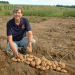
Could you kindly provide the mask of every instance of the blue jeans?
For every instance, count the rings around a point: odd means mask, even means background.
[[[26,48],[28,45],[28,38],[26,37],[21,40],[19,41],[13,41],[13,43],[17,52],[18,52],[18,47],[23,47],[23,52],[26,52]],[[6,51],[7,55],[8,53],[9,48],[10,49],[9,41],[7,44]],[[32,43],[34,46],[36,42],[37,41],[33,39],[32,42]]]

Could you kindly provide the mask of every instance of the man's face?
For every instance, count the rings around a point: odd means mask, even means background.
[[[16,20],[20,19],[22,16],[21,10],[19,9],[18,11],[14,11],[13,15]]]

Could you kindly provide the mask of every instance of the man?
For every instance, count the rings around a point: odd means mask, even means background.
[[[18,6],[14,8],[13,13],[13,17],[15,18],[13,18],[7,22],[7,45],[6,49],[7,55],[10,49],[12,50],[14,55],[16,56],[14,57],[19,57],[18,48],[19,47],[23,47],[23,54],[27,54],[26,49],[27,46],[30,47],[30,48],[32,52],[32,43],[33,43],[37,42],[33,39],[33,35],[29,24],[28,19],[22,17],[22,9]],[[26,36],[26,31],[28,34],[28,39]]]

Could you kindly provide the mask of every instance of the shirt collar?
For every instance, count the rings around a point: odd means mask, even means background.
[[[21,16],[20,20],[21,18],[20,24],[18,25],[15,23],[15,18],[12,19],[14,25],[17,26],[19,26],[23,24],[23,20]]]

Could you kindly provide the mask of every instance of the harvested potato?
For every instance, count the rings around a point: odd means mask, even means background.
[[[53,68],[54,67],[50,66],[50,69],[53,70]]]
[[[61,69],[61,72],[66,73],[67,73],[67,71],[63,69]]]
[[[62,63],[60,62],[58,62],[59,67]]]
[[[28,47],[27,46],[26,50],[29,54],[30,53],[33,51]]]
[[[38,69],[40,69],[41,66],[39,65],[35,67]]]
[[[18,57],[17,61],[20,62],[21,61]]]
[[[62,63],[60,66],[61,68],[65,68],[65,63]]]
[[[25,61],[25,63],[29,65],[31,63],[29,61]]]
[[[46,67],[46,63],[43,63],[40,65]]]
[[[23,62],[26,60],[24,59],[20,60]]]
[[[18,60],[14,57],[12,58],[11,59],[11,60],[16,61]]]
[[[46,64],[51,66],[53,64],[49,61],[47,61]]]
[[[34,56],[34,60],[38,59],[36,58],[38,57]]]
[[[53,61],[49,61],[53,64],[51,65],[54,65],[54,62]]]
[[[19,58],[22,59],[23,59],[23,57],[20,53],[19,55]]]
[[[33,67],[35,67],[35,61],[32,61],[31,63],[30,61],[30,65]]]
[[[41,63],[40,57],[39,59],[38,57],[35,61],[35,65],[40,65]]]
[[[29,54],[26,54],[26,58],[29,57]]]
[[[52,66],[54,70],[56,69],[56,65],[54,63]]]
[[[50,67],[48,66],[46,66],[47,71]]]
[[[31,55],[28,57],[32,58],[35,56]]]
[[[31,62],[33,60],[30,58],[26,58],[27,61]]]
[[[47,61],[47,59],[43,56],[41,59],[41,61]]]
[[[44,64],[47,62],[46,61],[42,61],[41,64],[45,63]]]
[[[54,61],[54,63],[57,67],[58,66],[58,62],[56,61]]]
[[[60,69],[62,68],[58,67],[57,66],[56,71],[60,71],[59,72],[62,70]]]
[[[26,55],[24,55],[24,59],[26,59]]]
[[[47,69],[45,67],[41,67],[40,70],[44,70],[43,71]]]

